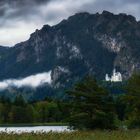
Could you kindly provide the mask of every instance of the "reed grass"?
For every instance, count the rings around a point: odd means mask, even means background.
[[[46,133],[26,133],[18,134],[10,133],[12,134],[1,133],[0,136],[0,140],[140,140],[140,130],[129,130],[127,131],[98,131],[82,132],[83,131],[70,132],[56,133],[52,132]]]

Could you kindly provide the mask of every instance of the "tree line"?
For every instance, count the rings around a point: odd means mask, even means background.
[[[134,74],[126,83],[123,87],[123,91],[124,93],[116,95],[117,94],[111,94],[107,89],[100,85],[98,83],[95,78],[88,77],[86,78],[82,81],[76,84],[74,88],[70,91],[68,91],[68,93],[71,97],[70,103],[71,103],[72,108],[70,114],[69,123],[73,128],[78,129],[108,129],[129,128],[140,128],[140,74]]]
[[[57,101],[50,100],[46,100],[32,103],[29,103],[25,102],[24,98],[21,95],[17,96],[13,102],[12,103],[9,99],[1,98],[0,101],[0,124],[7,124],[30,123],[38,123],[55,122],[59,122],[61,121],[63,117],[59,107],[59,103],[57,103]]]
[[[58,100],[46,99],[44,101],[32,102],[27,103],[21,95],[17,96],[13,102],[7,99],[1,97],[0,102],[0,124],[19,123],[38,123],[61,122],[67,122],[74,129],[90,130],[93,129],[114,129],[126,127],[129,128],[140,128],[140,74],[134,74],[127,82],[127,83],[124,87],[124,93],[116,95],[117,94],[112,94],[94,78],[89,76],[77,83],[75,85],[71,90],[66,91],[68,98],[62,101]]]

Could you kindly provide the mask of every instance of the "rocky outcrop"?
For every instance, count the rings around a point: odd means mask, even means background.
[[[29,75],[46,71],[52,71],[53,88],[58,88],[72,85],[76,81],[88,74],[94,75],[100,79],[104,79],[105,73],[111,73],[114,67],[122,73],[123,79],[126,79],[130,77],[134,71],[138,71],[140,68],[140,23],[133,16],[122,14],[115,15],[112,13],[105,11],[101,14],[97,13],[96,14],[82,13],[78,13],[74,15],[54,26],[45,25],[41,30],[36,30],[35,33],[31,34],[30,39],[24,42],[20,43],[16,45],[12,48],[6,48],[0,47],[0,79],[25,77]]]

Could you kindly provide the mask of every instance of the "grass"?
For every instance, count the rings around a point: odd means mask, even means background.
[[[58,133],[54,133],[50,132],[46,134],[47,133],[34,133],[26,134],[28,133],[18,134],[8,134],[4,133],[0,134],[0,140],[140,140],[140,130],[131,130],[127,131],[100,131],[82,132],[78,132],[80,131],[74,132],[70,132]]]

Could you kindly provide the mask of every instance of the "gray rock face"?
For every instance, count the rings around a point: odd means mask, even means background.
[[[15,78],[28,76],[32,74],[38,73],[51,70],[52,72],[53,87],[56,88],[68,86],[72,85],[76,81],[88,74],[94,75],[100,79],[104,79],[105,73],[111,73],[114,67],[115,67],[122,73],[124,80],[130,77],[134,71],[140,70],[140,22],[137,22],[135,18],[129,15],[123,14],[115,15],[106,11],[101,14],[78,13],[72,16],[58,24],[54,26],[45,25],[41,30],[36,30],[36,33],[31,34],[30,39],[24,42],[20,43],[16,45],[12,48],[8,48],[0,47],[0,80],[8,78]]]

